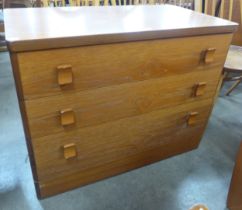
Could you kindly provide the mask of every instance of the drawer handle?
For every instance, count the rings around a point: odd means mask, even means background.
[[[204,95],[206,86],[206,82],[199,82],[199,83],[195,85],[194,97],[195,96],[196,97]]]
[[[71,144],[67,144],[63,146],[64,153],[64,157],[66,160],[77,157],[77,148],[75,144],[73,143],[69,143]]]
[[[58,73],[57,77],[58,83],[60,86],[72,84],[73,83],[73,79],[72,66],[70,65],[61,65],[57,67],[57,72],[58,70],[57,75]]]
[[[187,125],[190,125],[188,126],[196,124],[196,120],[198,115],[198,112],[193,112],[189,113],[189,115],[187,121]]]
[[[214,60],[214,56],[216,49],[214,48],[208,48],[205,52],[205,57],[204,62],[207,64],[209,64],[213,62]]]
[[[75,115],[73,110],[71,109],[65,109],[60,111],[61,123],[62,126],[70,125],[75,123]]]

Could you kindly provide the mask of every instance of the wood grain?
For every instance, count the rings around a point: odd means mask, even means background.
[[[46,8],[8,9],[4,10],[5,25],[6,31],[6,38],[10,51],[25,51],[66,47],[74,47],[84,45],[91,45],[143,40],[178,37],[204,35],[206,34],[231,33],[236,30],[237,24],[229,21],[197,13],[183,8],[170,5],[143,5],[145,6],[97,7],[56,8]]]
[[[158,148],[163,148],[176,147],[177,141],[182,141],[187,142],[188,138],[197,145],[200,139],[201,135],[196,135],[195,133],[199,134],[205,125],[210,111],[212,99],[181,105],[175,109],[171,108],[160,110],[130,118],[127,118],[116,121],[82,129],[77,129],[71,132],[67,133],[54,134],[40,138],[32,139],[35,152],[35,156],[37,164],[37,170],[39,177],[39,182],[43,184],[73,173],[85,173],[85,171],[92,170],[101,166],[105,168],[103,172],[108,174],[115,162],[121,159],[126,159],[126,164],[133,159],[128,157],[134,155],[140,156],[140,154],[150,156],[149,151]],[[76,144],[78,154],[77,158],[67,162],[63,155],[62,146],[71,143]],[[200,112],[196,120],[196,124],[192,126],[187,126],[187,118],[190,111],[195,111]],[[161,159],[165,158],[161,152]],[[175,148],[180,152],[180,148]]]
[[[39,186],[41,191],[40,197],[43,198],[63,192],[81,186],[88,184],[113,176],[141,167],[172,156],[192,150],[197,148],[203,132],[204,127],[193,127],[187,130],[183,130],[179,133],[175,133],[171,135],[166,136],[164,140],[168,142],[168,141],[173,140],[173,143],[156,147],[151,150],[147,150],[134,155],[128,156],[123,159],[112,161],[112,160],[106,165],[93,168],[89,170],[85,170],[80,173],[71,173],[65,176],[53,179],[46,182],[39,182]]]
[[[15,86],[18,100],[18,104],[20,109],[20,112],[22,120],[23,127],[25,135],[25,141],[27,146],[30,164],[31,164],[31,168],[34,182],[36,193],[39,199],[41,197],[40,192],[39,184],[37,181],[38,179],[38,175],[36,169],[36,164],[35,159],[33,153],[33,148],[31,139],[30,135],[30,131],[27,118],[25,105],[23,100],[23,94],[21,80],[20,81],[19,67],[17,59],[17,54],[15,53],[10,53],[11,64],[13,69],[13,74],[15,82]]]
[[[37,194],[41,198],[52,195],[145,165],[196,148],[201,138],[210,114],[219,85],[221,72],[232,37],[232,33],[238,26],[234,23],[171,6],[134,6],[130,7],[102,7],[82,8],[5,10],[7,40],[10,51],[20,106]],[[206,63],[206,53],[207,49],[216,49],[210,60]],[[195,123],[188,123],[190,113],[197,113]],[[206,84],[206,87],[196,94],[198,84]]]
[[[49,97],[45,97],[38,99],[25,101],[29,125],[31,129],[31,137],[39,137],[60,132],[68,132],[78,128],[96,125],[103,123],[154,111],[154,110],[163,109],[176,106],[183,103],[196,101],[213,97],[220,77],[220,70],[212,69],[206,73],[202,71],[183,74],[178,77],[176,76],[172,76],[165,78],[153,79],[135,83],[128,83],[121,85],[95,89],[94,90],[77,92],[72,94],[66,94]],[[68,126],[62,126],[62,119],[59,110],[71,109],[74,113],[75,117],[75,123]],[[207,81],[207,86],[204,91],[204,95],[196,97],[195,94],[197,83]]]
[[[233,0],[232,18],[233,21],[239,23],[239,26],[236,32],[233,37],[232,44],[235,45],[242,46],[242,35],[241,37],[242,31],[242,4],[241,0]],[[230,8],[228,7],[224,9],[228,10]]]
[[[29,99],[60,94],[70,92],[97,88],[101,87],[145,80],[153,78],[165,77],[173,75],[180,75],[187,72],[208,71],[212,68],[222,69],[228,48],[227,47],[232,37],[231,33],[226,35],[207,36],[183,38],[128,43],[109,45],[105,45],[53,50],[49,51],[44,51],[21,53],[18,54],[18,60],[20,68],[21,80],[25,99]],[[73,84],[63,87],[58,84],[57,79],[57,67],[64,64],[72,65],[73,79]],[[204,54],[207,49],[212,47],[217,49],[214,55],[214,62],[207,64],[204,63]]]

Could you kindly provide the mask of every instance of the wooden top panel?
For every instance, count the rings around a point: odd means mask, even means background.
[[[6,38],[10,51],[24,51],[77,46],[121,42],[128,41],[145,40],[161,38],[190,36],[206,34],[227,33],[231,33],[237,28],[237,24],[229,21],[202,14],[186,9],[170,5],[148,5],[142,6],[127,6],[77,7],[55,8],[42,8],[8,9],[4,11]]]

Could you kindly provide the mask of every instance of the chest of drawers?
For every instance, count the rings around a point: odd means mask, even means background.
[[[228,21],[200,14],[173,6],[164,5],[160,6],[93,7],[74,8],[18,9],[5,11],[6,38],[10,52],[18,96],[35,184],[38,197],[42,198],[55,194],[161,160],[196,148],[202,136],[218,90],[223,66],[236,24]]]

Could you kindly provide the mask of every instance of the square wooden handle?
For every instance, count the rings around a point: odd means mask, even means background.
[[[72,66],[70,65],[61,65],[57,67],[57,77],[58,83],[60,86],[72,84],[73,83],[73,79]]]
[[[60,111],[61,123],[62,126],[70,125],[75,123],[75,115],[73,110],[71,109],[65,109]]]
[[[209,64],[213,62],[214,60],[214,56],[216,49],[214,48],[208,48],[205,52],[205,58],[204,62],[207,64]]]
[[[194,94],[195,97],[204,95],[206,86],[206,82],[199,82],[199,83],[195,85],[195,89]]]
[[[198,116],[198,112],[193,112],[189,113],[189,115],[187,121],[187,125],[190,125],[188,126],[196,124],[197,116]]]
[[[73,143],[69,143],[71,144],[67,144],[63,146],[64,152],[64,158],[68,160],[69,159],[77,157],[77,148],[75,144]]]

